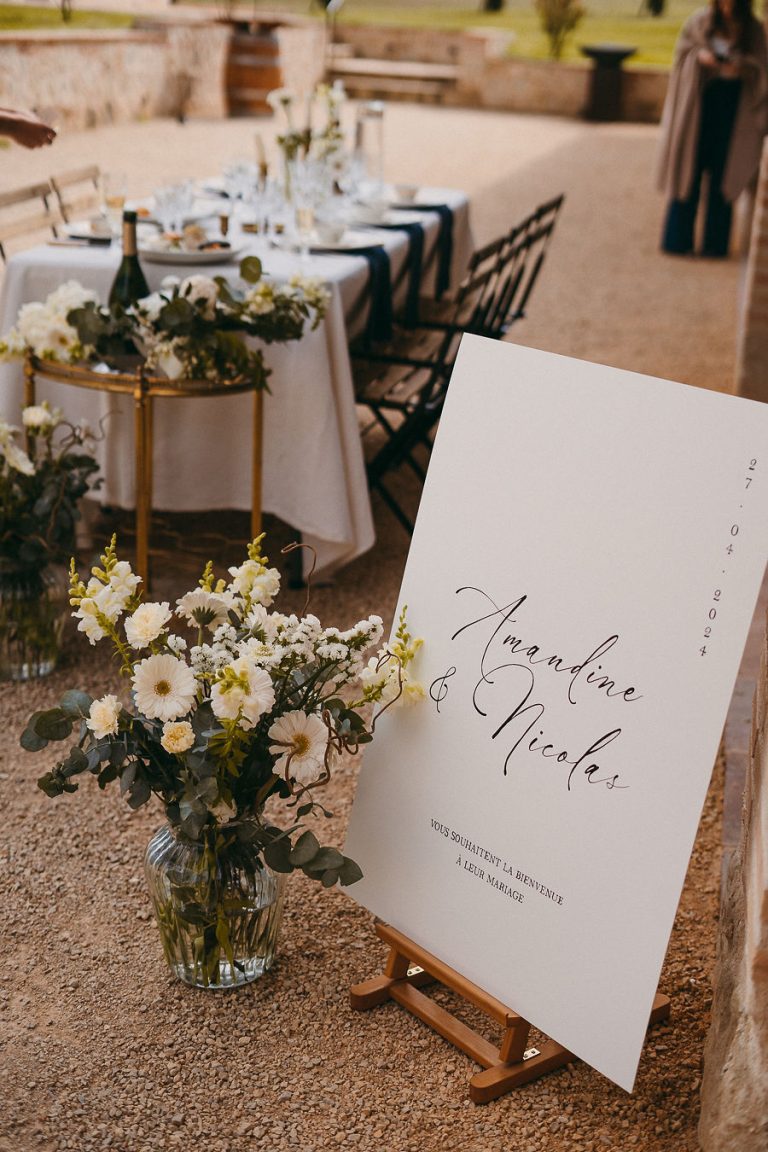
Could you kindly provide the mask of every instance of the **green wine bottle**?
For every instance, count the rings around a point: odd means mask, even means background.
[[[110,290],[108,301],[110,306],[119,305],[125,310],[138,300],[149,295],[150,291],[138,259],[137,250],[136,227],[137,215],[135,211],[126,210],[123,214],[123,253],[122,260]]]

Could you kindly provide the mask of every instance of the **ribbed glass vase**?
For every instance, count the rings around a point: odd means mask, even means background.
[[[166,824],[152,836],[145,855],[145,873],[166,959],[175,975],[187,984],[206,989],[230,989],[257,980],[273,963],[282,911],[285,875],[275,873],[264,864],[247,833],[247,819],[216,829],[206,828],[200,840],[190,842]]]
[[[63,567],[51,566],[42,569],[20,568],[0,559],[0,680],[28,680],[47,675],[54,669],[61,651],[64,628],[70,611],[67,574]]]

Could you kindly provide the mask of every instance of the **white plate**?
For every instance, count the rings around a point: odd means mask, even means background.
[[[348,229],[340,241],[334,242],[323,242],[318,238],[313,238],[310,244],[310,250],[314,252],[342,252],[346,250],[373,247],[378,243],[371,235],[370,231]]]
[[[225,249],[207,249],[191,251],[179,249],[139,248],[139,257],[149,263],[184,265],[206,265],[230,262],[240,255],[241,249],[237,248]]]
[[[421,218],[421,214],[413,211],[410,212],[390,209],[382,212],[375,216],[361,215],[352,214],[353,223],[373,227],[380,225],[395,225],[399,223],[404,223],[419,222]]]

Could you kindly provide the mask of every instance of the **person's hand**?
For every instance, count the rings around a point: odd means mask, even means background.
[[[46,123],[33,114],[9,109],[1,109],[0,114],[0,134],[9,136],[21,146],[32,149],[51,144],[56,136],[56,129]]]
[[[701,48],[698,52],[698,61],[703,67],[712,68],[717,68],[718,62],[713,52],[708,48]]]

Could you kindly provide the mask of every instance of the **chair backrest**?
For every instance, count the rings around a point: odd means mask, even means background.
[[[54,236],[63,221],[49,182],[45,181],[17,188],[0,193],[0,259],[7,260],[9,242],[24,238],[27,247],[39,241],[43,235]]]
[[[101,207],[101,190],[100,185],[101,175],[99,166],[94,164],[60,173],[51,177],[51,186],[54,191],[61,214],[66,222],[70,222],[85,214],[93,212]]]
[[[533,212],[510,231],[507,245],[503,255],[493,303],[484,316],[485,329],[482,334],[494,338],[501,338],[517,320],[523,318],[532,292],[539,276],[564,199],[564,194],[542,204]]]

